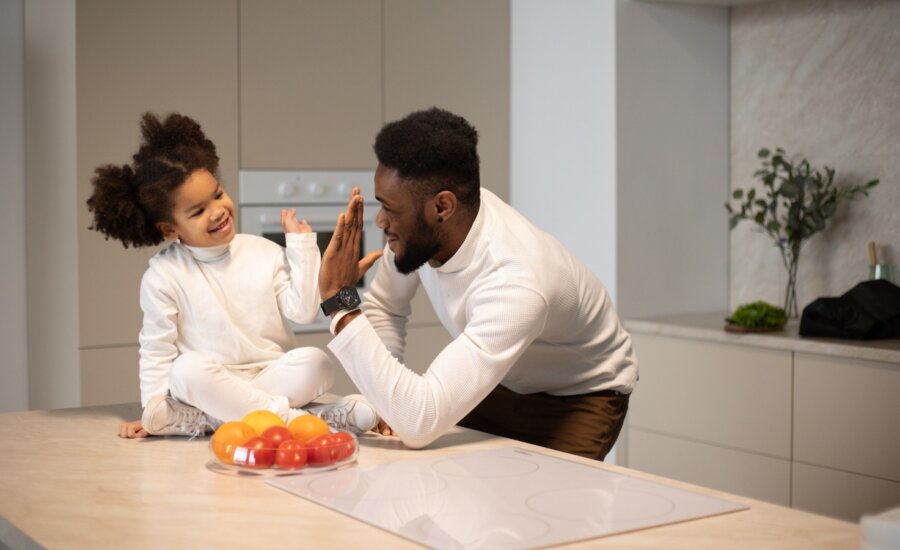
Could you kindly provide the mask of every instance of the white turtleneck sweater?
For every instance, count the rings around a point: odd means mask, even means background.
[[[140,301],[144,316],[140,337],[140,382],[142,403],[145,407],[150,398],[169,391],[169,368],[180,354],[190,351],[202,353],[214,361],[233,368],[253,368],[267,365],[295,347],[294,335],[286,319],[299,323],[314,321],[318,311],[318,273],[321,261],[314,233],[287,233],[286,249],[262,237],[238,233],[228,245],[206,248],[191,247],[177,241],[153,256],[141,282]]]
[[[555,395],[574,395],[609,389],[630,394],[637,379],[637,365],[628,333],[624,330],[603,285],[590,270],[559,243],[489,191],[482,189],[480,210],[461,248],[439,268],[425,265],[406,277],[397,271],[391,251],[386,247],[369,292],[365,296],[362,314],[351,322],[328,344],[355,384],[408,447],[424,447],[458,422],[500,384],[520,394],[546,392]],[[421,283],[443,325],[453,338],[421,375],[403,365],[407,319],[411,311],[410,302]]]

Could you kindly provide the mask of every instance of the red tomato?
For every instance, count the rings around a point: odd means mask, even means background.
[[[338,453],[337,460],[344,460],[352,456],[356,449],[356,444],[352,435],[346,432],[338,432],[331,435],[338,449]]]
[[[309,464],[315,466],[323,466],[332,464],[338,460],[339,449],[331,434],[325,434],[313,438],[306,443]]]
[[[303,468],[306,464],[307,460],[307,448],[301,441],[290,439],[281,443],[276,452],[275,459],[275,463],[278,468],[290,470]]]
[[[263,431],[261,437],[266,440],[269,445],[272,449],[278,449],[282,442],[293,439],[290,430],[285,426],[279,426],[272,426]]]
[[[233,457],[235,464],[251,468],[255,468],[262,469],[271,467],[274,462],[276,449],[271,447],[264,438],[258,436],[251,439],[235,450]]]

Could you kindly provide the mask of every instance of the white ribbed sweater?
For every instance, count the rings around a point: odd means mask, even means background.
[[[480,211],[461,248],[442,266],[435,268],[426,265],[406,277],[395,269],[392,252],[386,247],[371,288],[364,298],[363,314],[348,324],[329,346],[360,390],[407,446],[424,447],[462,419],[498,384],[522,394],[542,392],[558,395],[572,395],[607,389],[631,393],[637,379],[637,366],[629,335],[624,330],[602,283],[553,237],[539,229],[489,191],[482,189]],[[421,282],[442,324],[453,338],[421,375],[403,365],[407,318],[411,311],[410,302]]]
[[[318,273],[321,261],[314,233],[288,233],[286,237],[286,249],[264,238],[251,235],[237,234],[229,245],[207,248],[189,247],[177,241],[152,257],[141,282],[140,301],[144,316],[140,337],[140,375],[141,399],[144,407],[152,396],[168,392],[168,373],[175,358],[187,351],[199,352],[224,365],[246,369],[266,365],[295,347],[294,334],[286,319],[301,323],[313,322],[318,312]]]

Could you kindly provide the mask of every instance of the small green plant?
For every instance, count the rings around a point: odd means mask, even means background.
[[[796,293],[797,271],[801,247],[815,234],[824,230],[828,221],[835,213],[841,203],[861,195],[867,196],[869,190],[880,182],[876,179],[861,185],[835,186],[834,181],[835,169],[825,166],[823,172],[813,168],[806,159],[798,156],[788,158],[783,148],[776,148],[773,156],[769,149],[763,148],[757,152],[763,166],[753,174],[762,180],[764,190],[759,194],[754,187],[746,191],[737,188],[731,196],[738,204],[725,203],[725,207],[729,214],[730,230],[743,220],[750,220],[756,223],[761,231],[770,236],[779,250],[788,275],[784,306],[789,316],[795,318],[799,316]]]
[[[779,328],[785,325],[787,321],[787,314],[783,308],[775,306],[764,301],[758,301],[741,305],[734,312],[728,320],[731,323],[742,327],[751,328]]]

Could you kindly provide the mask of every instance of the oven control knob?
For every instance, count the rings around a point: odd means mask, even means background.
[[[310,194],[314,197],[320,197],[324,194],[325,190],[324,186],[321,183],[313,181],[308,184],[308,190]]]
[[[348,183],[344,181],[339,181],[336,186],[336,190],[339,196],[343,197],[348,196],[350,191],[350,187]]]
[[[294,194],[296,190],[293,184],[289,182],[282,182],[278,184],[277,191],[278,194],[283,197],[288,197]]]

